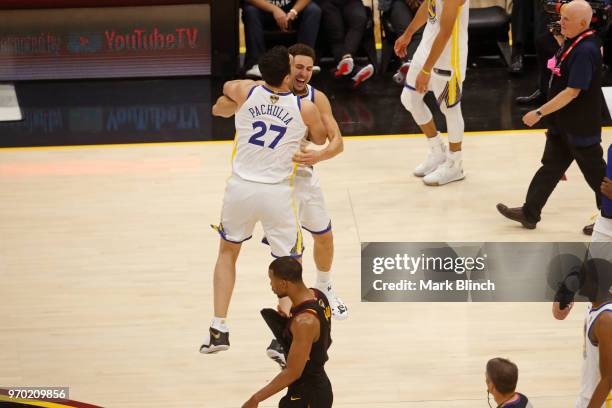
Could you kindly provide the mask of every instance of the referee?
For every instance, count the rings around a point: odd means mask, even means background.
[[[510,208],[501,203],[497,205],[498,211],[507,218],[521,223],[525,228],[534,229],[541,218],[541,212],[551,194],[569,166],[575,159],[589,186],[595,193],[597,208],[600,208],[600,187],[606,171],[601,144],[602,110],[602,102],[603,96],[601,91],[602,67],[601,44],[595,31],[589,28],[593,13],[590,4],[583,0],[575,0],[562,7],[560,24],[564,42],[556,55],[549,62],[550,75],[548,101],[538,109],[528,112],[523,118],[523,122],[531,128],[545,116],[548,127],[544,152],[541,161],[542,165],[533,178],[527,192],[526,200],[522,207]]]

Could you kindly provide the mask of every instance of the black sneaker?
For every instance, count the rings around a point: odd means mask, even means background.
[[[216,353],[220,351],[224,351],[229,349],[229,332],[223,332],[211,327],[209,329],[209,336],[206,342],[201,346],[199,352],[205,354],[209,354]]]
[[[267,356],[271,359],[278,363],[281,368],[282,369],[286,368],[286,359],[284,354],[284,350],[281,344],[275,339],[273,339],[268,347],[266,351]]]

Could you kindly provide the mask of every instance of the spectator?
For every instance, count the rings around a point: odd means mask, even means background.
[[[526,0],[514,0],[513,3],[511,16],[512,32],[512,51],[510,72],[514,74],[519,74],[523,72],[523,61],[525,50],[529,43],[533,43],[533,39],[541,36],[547,33],[547,28],[548,18],[540,1]]]
[[[340,77],[350,75],[356,86],[373,76],[375,69],[372,63],[360,68],[356,65],[353,57],[362,43],[368,22],[367,10],[361,0],[320,0],[322,11],[322,24],[331,47],[332,53],[337,65],[335,76]]]
[[[245,63],[246,75],[260,78],[261,74],[257,62],[260,56],[266,51],[264,35],[264,30],[277,28],[285,32],[297,28],[297,42],[306,44],[314,48],[318,34],[321,16],[321,10],[319,6],[310,0],[244,0],[243,9],[243,21],[245,30],[246,50]]]

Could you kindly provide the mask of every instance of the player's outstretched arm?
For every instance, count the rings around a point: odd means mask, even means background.
[[[394,50],[397,56],[401,58],[405,58],[406,52],[407,47],[411,41],[413,36],[427,21],[427,1],[423,1],[419,7],[414,17],[402,35],[399,36],[394,45]]]
[[[608,312],[604,312],[598,319],[594,328],[594,333],[598,341],[599,353],[599,366],[601,378],[595,390],[587,408],[601,408],[612,389],[612,313]]]
[[[312,102],[305,100],[301,100],[301,113],[304,123],[309,127],[310,141],[318,145],[324,145],[327,139],[327,130],[322,121],[321,115],[317,107]]]
[[[241,408],[250,408],[257,407],[259,403],[287,387],[301,377],[305,366],[309,358],[312,345],[318,337],[320,329],[318,319],[309,313],[304,313],[297,316],[291,325],[290,329],[293,336],[293,340],[289,352],[287,360],[287,367],[280,372],[272,381],[252,396]]]
[[[247,97],[248,93],[252,87],[256,85],[255,81],[249,80],[233,80],[225,83],[223,87],[223,95],[227,97],[236,103],[238,109],[243,104]]]
[[[234,115],[237,109],[237,104],[232,100],[228,97],[224,95],[221,95],[213,106],[212,109],[212,115],[221,117],[228,118]]]

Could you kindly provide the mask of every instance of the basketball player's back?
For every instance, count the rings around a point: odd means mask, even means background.
[[[301,115],[300,108],[300,98],[289,92],[277,93],[273,91],[267,85],[254,85],[249,92],[247,99],[235,114],[236,136],[234,149],[233,172],[243,179],[263,183],[278,183],[288,178],[293,174],[294,168],[292,161],[293,154],[299,150],[300,141],[306,133],[307,128]]]

